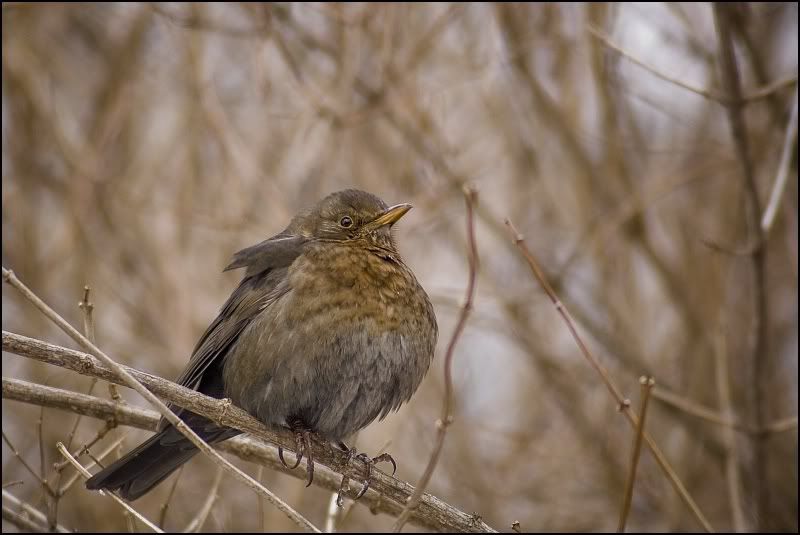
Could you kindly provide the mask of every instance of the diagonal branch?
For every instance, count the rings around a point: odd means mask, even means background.
[[[402,512],[391,530],[396,533],[400,532],[408,519],[412,511],[418,504],[424,491],[430,480],[437,464],[442,451],[447,430],[453,421],[453,405],[452,366],[455,346],[466,324],[467,319],[472,309],[478,268],[478,257],[474,231],[473,209],[477,199],[477,191],[466,185],[463,190],[465,195],[467,211],[466,220],[469,249],[468,253],[469,273],[465,300],[452,336],[446,350],[444,367],[445,387],[441,418],[436,422],[437,434],[436,442],[425,470],[418,483],[414,493],[407,502]]]
[[[629,401],[622,395],[621,391],[613,381],[606,369],[590,351],[578,333],[569,313],[547,280],[535,259],[525,243],[522,235],[518,232],[509,219],[504,220],[511,233],[513,241],[520,250],[534,275],[562,317],[573,338],[584,356],[601,377],[606,387],[631,425],[637,427],[638,419],[631,407]],[[643,431],[643,437],[659,465],[672,485],[706,531],[710,533],[714,531],[711,525],[687,490],[659,447],[648,433]]]

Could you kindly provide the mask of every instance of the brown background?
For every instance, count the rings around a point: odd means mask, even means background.
[[[395,228],[401,252],[433,299],[442,332],[435,362],[420,390],[407,407],[360,433],[359,448],[375,453],[388,442],[402,478],[415,483],[431,451],[442,394],[442,357],[463,297],[467,271],[462,183],[474,184],[481,198],[476,227],[481,266],[475,308],[455,355],[456,415],[429,492],[505,531],[515,519],[527,530],[615,530],[633,434],[508,238],[502,219],[513,219],[569,308],[583,336],[637,408],[639,375],[650,373],[658,382],[647,425],[714,528],[797,530],[797,426],[759,437],[694,416],[662,399],[670,394],[752,428],[797,415],[797,170],[793,162],[788,187],[766,243],[766,276],[757,287],[751,255],[754,221],[748,214],[740,148],[733,143],[724,105],[654,75],[620,55],[589,31],[593,27],[639,60],[676,80],[724,96],[730,89],[721,79],[717,35],[710,5],[340,5],[2,4],[2,244],[3,264],[78,327],[83,284],[92,285],[98,345],[121,362],[169,378],[177,377],[193,346],[237,281],[238,273],[220,273],[233,252],[282,230],[294,212],[347,185],[369,190],[391,203],[413,202],[415,209]],[[797,4],[741,4],[729,10],[744,95],[789,78],[744,108],[749,153],[762,208],[772,190],[797,84]],[[643,531],[700,529],[646,451],[642,455],[629,526]],[[59,523],[80,530],[126,529],[120,508],[76,485],[60,503]],[[261,529],[257,501],[252,493],[227,477],[204,530],[227,531]],[[215,473],[207,459],[197,459],[182,473],[166,528],[182,529],[205,498]],[[3,287],[3,329],[75,347],[11,289]],[[318,526],[324,521],[329,493],[267,470],[265,483]],[[3,402],[3,432],[38,469],[37,407]],[[84,392],[89,379],[4,353],[2,374]],[[41,508],[41,489],[3,444],[3,482],[24,481],[8,490]],[[43,414],[46,465],[59,460],[55,447],[74,424],[74,416],[50,409]],[[393,521],[357,505],[341,525],[342,530],[386,530]],[[757,351],[755,295],[766,293],[766,348]],[[166,483],[136,505],[153,519],[170,488]],[[269,530],[297,529],[269,506],[265,514]],[[76,445],[91,438],[101,423],[87,418],[81,423]],[[129,430],[126,450],[147,434]],[[724,387],[732,392],[732,407],[720,405]],[[759,439],[766,469],[758,470]],[[130,403],[142,401],[123,388]]]

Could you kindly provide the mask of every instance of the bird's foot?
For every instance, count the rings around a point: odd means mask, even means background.
[[[366,475],[362,482],[362,488],[354,499],[357,500],[363,496],[369,488],[371,482],[369,482],[373,465],[379,462],[390,462],[393,467],[392,477],[396,473],[397,465],[391,455],[384,453],[373,458],[364,453],[357,454],[355,448],[348,448],[343,442],[339,442],[339,446],[346,451],[347,455],[345,466],[355,457],[365,463],[366,467]],[[337,505],[342,508],[343,500],[343,493],[349,491],[349,480],[348,476],[343,474],[342,480],[337,497]]]
[[[285,467],[292,470],[298,467],[305,455],[307,462],[307,482],[306,487],[310,486],[313,482],[314,468],[314,462],[311,450],[312,441],[311,432],[301,421],[294,421],[289,425],[295,436],[296,452],[296,461],[293,466],[289,466],[284,459],[282,446],[278,446],[278,455],[280,460]]]

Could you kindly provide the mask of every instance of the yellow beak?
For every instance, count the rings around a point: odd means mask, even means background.
[[[412,205],[407,203],[401,203],[389,208],[371,222],[368,224],[374,228],[379,228],[386,225],[391,225],[398,221],[402,217],[412,208]]]

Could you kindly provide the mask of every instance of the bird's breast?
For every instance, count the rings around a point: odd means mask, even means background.
[[[368,250],[354,246],[335,244],[325,244],[311,249],[299,257],[289,269],[289,282],[293,299],[303,303],[304,307],[291,307],[291,312],[295,317],[286,318],[290,321],[307,321],[309,317],[320,316],[334,317],[343,323],[356,322],[369,318],[377,329],[392,330],[400,328],[413,317],[423,318],[428,315],[429,302],[426,295],[411,272],[398,258],[388,259]]]

